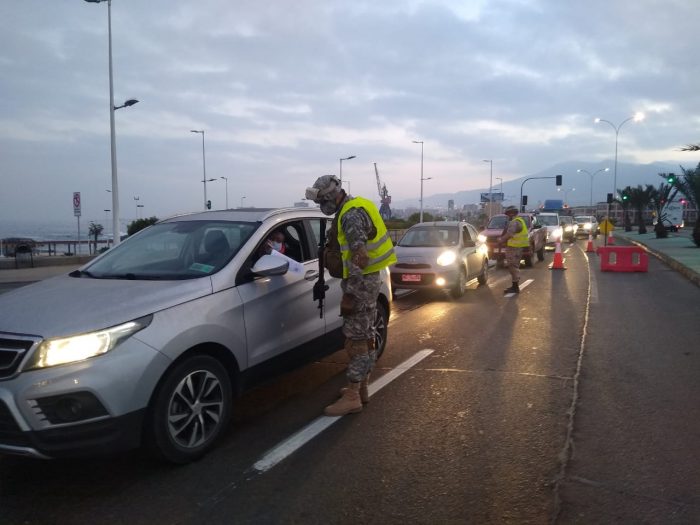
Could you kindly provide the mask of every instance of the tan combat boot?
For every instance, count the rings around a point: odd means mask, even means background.
[[[345,391],[340,399],[334,403],[326,407],[324,411],[325,415],[330,416],[342,416],[351,413],[362,412],[362,404],[359,391],[360,389],[360,383],[350,383],[350,386]]]
[[[369,381],[369,375],[360,382],[360,387],[359,392],[360,398],[362,403],[365,404],[369,403],[368,385]],[[351,386],[347,386],[342,388],[338,391],[341,397]]]

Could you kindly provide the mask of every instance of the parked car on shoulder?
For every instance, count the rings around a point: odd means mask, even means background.
[[[230,423],[234,396],[254,384],[272,364],[286,368],[291,357],[301,358],[314,348],[337,349],[341,347],[340,280],[326,274],[325,315],[321,316],[312,292],[319,273],[318,252],[321,231],[331,222],[318,208],[291,208],[208,211],[169,218],[142,230],[76,271],[0,294],[0,453],[47,458],[93,455],[144,445],[158,457],[183,464],[204,455],[215,443]],[[381,355],[385,348],[391,300],[389,270],[383,270],[374,328],[376,348]],[[267,240],[272,233],[281,232],[285,238],[284,254],[268,249]]]
[[[534,255],[540,261],[544,260],[544,254],[547,232],[539,223],[536,216],[528,213],[521,213],[517,215],[524,220],[527,226],[530,243],[528,247],[523,249],[523,260],[526,266],[532,266]],[[503,266],[505,258],[504,246],[499,245],[498,240],[503,234],[508,222],[508,217],[503,214],[493,215],[485,229],[480,232],[480,239],[487,244],[489,259],[495,260],[498,266]]]
[[[574,220],[578,226],[576,233],[577,237],[588,237],[591,233],[595,239],[600,231],[599,224],[595,216],[587,216],[575,216]]]
[[[464,294],[466,285],[470,280],[477,279],[480,285],[486,284],[488,277],[488,258],[486,246],[480,239],[475,226],[465,222],[448,221],[444,222],[420,223],[409,228],[395,247],[397,262],[390,269],[393,289],[448,289],[455,298]]]
[[[560,226],[562,229],[562,240],[571,243],[575,242],[576,238],[576,233],[578,229],[578,225],[574,221],[572,216],[568,215],[560,215],[559,218]]]

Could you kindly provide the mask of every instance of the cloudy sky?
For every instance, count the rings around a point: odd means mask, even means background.
[[[647,116],[642,123],[626,122],[619,134],[619,161],[645,164],[660,160],[695,167],[700,154],[678,152],[680,146],[700,140],[699,6],[696,0],[549,0],[294,0],[115,0],[111,3],[115,105],[134,97],[139,104],[115,112],[121,218],[140,216],[163,216],[203,208],[202,139],[189,130],[205,130],[207,178],[216,178],[206,186],[214,208],[225,207],[227,178],[229,206],[285,206],[299,200],[318,175],[339,172],[339,158],[356,155],[342,166],[352,193],[378,199],[373,162],[394,200],[417,199],[420,187],[421,139],[424,149],[425,195],[489,187],[489,164],[482,161],[492,158],[494,184],[539,172],[560,161],[605,162],[615,157],[615,129],[593,118],[604,118],[617,125],[640,110]],[[82,193],[83,219],[103,222],[111,206],[107,5],[79,0],[4,0],[0,5],[0,220],[73,221],[72,192]]]

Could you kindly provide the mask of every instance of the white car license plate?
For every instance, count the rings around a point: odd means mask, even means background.
[[[421,280],[421,275],[419,274],[402,274],[401,278],[402,282],[420,282]]]

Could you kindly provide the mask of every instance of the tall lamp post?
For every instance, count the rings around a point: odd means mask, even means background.
[[[225,204],[227,210],[228,208],[228,178],[224,176],[222,176],[219,178],[225,180]]]
[[[205,138],[204,140],[205,130],[191,130],[192,133],[202,134],[202,144],[203,166],[203,174],[204,196],[204,210],[207,210],[207,197],[206,184],[207,180],[206,175],[206,170],[205,147]],[[209,181],[214,180],[213,178]]]
[[[114,113],[116,109],[132,106],[139,101],[135,99],[130,99],[120,106],[114,107],[113,74],[112,53],[111,18],[111,0],[84,0],[89,3],[101,3],[106,1],[108,6],[108,51],[109,73],[109,85],[110,99],[109,103],[110,113],[111,162],[112,193],[113,233],[113,246],[120,244],[119,221],[119,203],[116,150],[116,143],[115,122]]]
[[[140,196],[134,196],[133,198],[135,202],[136,210],[136,218],[138,221],[138,212]]]
[[[242,196],[241,199],[241,204],[240,206],[242,209],[243,205],[243,200],[246,199],[246,196]]]
[[[564,202],[568,207],[568,193],[571,192],[575,191],[575,188],[571,188],[567,190],[563,190],[560,188],[558,188],[558,191],[563,191],[564,193]]]
[[[423,181],[428,179],[423,178],[424,154],[424,141],[419,141],[413,140],[412,142],[416,144],[421,144],[421,157],[420,180],[420,209],[419,222],[423,223]]]
[[[356,158],[356,155],[352,155],[345,158],[340,158],[339,161],[339,176],[341,184],[341,188],[342,186],[342,180],[343,182],[342,173],[342,165],[343,161],[350,160]]]
[[[485,159],[487,160],[483,160],[483,162],[488,162],[490,165],[490,173],[489,196],[489,211],[488,215],[490,220],[492,213],[492,191],[493,169],[493,160],[491,159]]]
[[[609,168],[602,168],[592,173],[591,174],[588,170],[582,169],[577,169],[577,172],[584,173],[585,173],[589,175],[591,180],[590,185],[590,205],[592,208],[593,204],[593,180],[595,175],[601,172],[605,172],[609,171]]]
[[[616,198],[617,194],[617,174],[618,152],[618,143],[619,133],[624,124],[632,120],[638,122],[644,119],[644,113],[639,112],[634,115],[628,118],[623,121],[617,126],[608,120],[597,118],[595,119],[595,123],[604,122],[609,124],[615,131],[615,155],[614,166],[613,189],[613,194]]]

